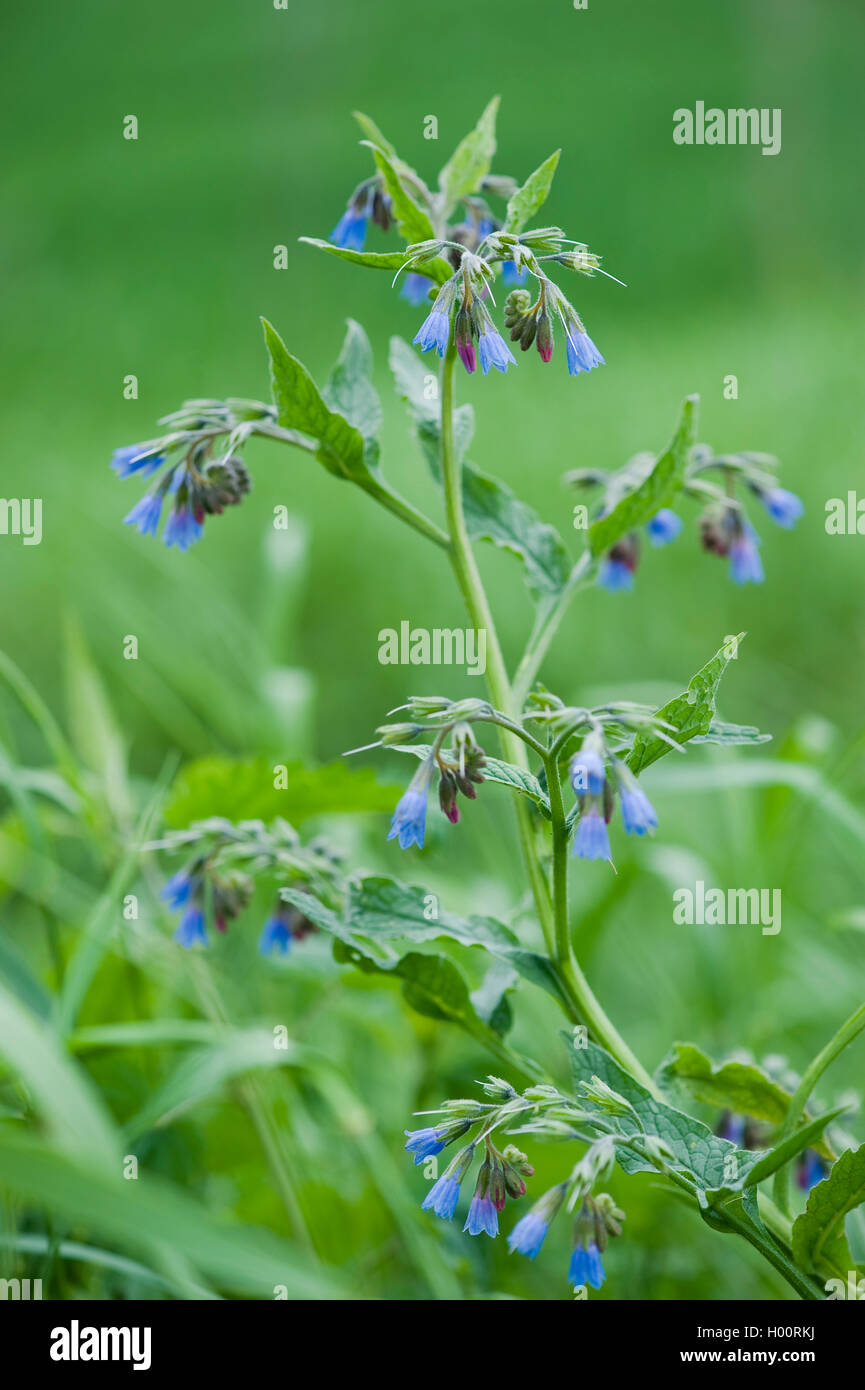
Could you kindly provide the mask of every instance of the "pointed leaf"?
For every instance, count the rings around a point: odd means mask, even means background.
[[[439,183],[444,199],[444,210],[446,216],[461,198],[477,191],[479,184],[489,171],[496,148],[495,126],[499,97],[494,97],[486,107],[475,128],[460,143],[439,176]]]
[[[382,418],[381,404],[371,380],[373,363],[371,349],[366,333],[356,321],[349,319],[343,349],[324,391],[324,399],[331,408],[337,410],[367,439],[374,438],[380,430]]]
[[[673,726],[668,732],[681,745],[696,735],[705,735],[709,731],[715,711],[715,700],[721,679],[731,659],[731,655],[745,637],[745,633],[740,633],[733,644],[728,639],[711,660],[695,674],[686,690],[658,710],[657,718]],[[669,744],[655,734],[637,734],[626,762],[633,773],[638,774],[655,761],[671,751]]]
[[[647,522],[662,508],[671,506],[681,488],[695,438],[697,408],[699,397],[695,395],[685,398],[678,425],[671,444],[652,466],[645,479],[589,527],[588,538],[591,551],[595,556],[608,551],[623,535]]]
[[[865,1201],[865,1143],[856,1150],[847,1150],[839,1157],[826,1178],[811,1189],[805,1211],[796,1218],[793,1227],[793,1251],[796,1262],[806,1269],[813,1269],[821,1274],[833,1273],[838,1269],[847,1271],[853,1268],[844,1230],[844,1221],[847,1214]]]
[[[555,174],[561,151],[557,150],[533,172],[522,186],[512,196],[507,205],[503,230],[515,234],[520,233],[534,217],[546,200]]]

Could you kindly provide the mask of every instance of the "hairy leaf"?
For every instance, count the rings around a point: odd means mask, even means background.
[[[324,399],[331,408],[338,411],[367,439],[373,438],[379,433],[382,417],[381,405],[371,379],[373,362],[371,349],[366,333],[356,321],[349,319],[347,323],[347,333],[339,359],[324,390]]]
[[[772,740],[772,735],[760,732],[755,726],[745,726],[713,719],[706,734],[693,736],[692,742],[697,743],[719,744],[730,746],[761,744]]]
[[[507,205],[503,230],[515,234],[520,233],[533,218],[546,200],[555,174],[561,151],[556,149],[528,178],[522,186],[512,196]]]
[[[826,1178],[810,1190],[805,1211],[796,1218],[793,1227],[793,1251],[796,1262],[806,1269],[813,1269],[821,1274],[834,1273],[839,1269],[845,1271],[853,1268],[844,1230],[844,1221],[847,1214],[865,1201],[865,1143],[856,1150],[847,1150],[839,1157]]]
[[[588,538],[591,551],[595,556],[606,552],[626,533],[649,521],[660,509],[672,505],[683,482],[686,468],[695,439],[698,396],[693,395],[685,398],[673,440],[665,452],[658,458],[639,485],[630,491],[589,527]]]
[[[686,691],[674,698],[658,710],[657,718],[673,726],[671,735],[680,745],[697,735],[705,735],[709,732],[715,712],[715,700],[721,679],[731,659],[731,654],[746,636],[741,632],[732,644],[728,639],[710,661],[694,675]],[[671,751],[669,744],[655,734],[637,734],[627,762],[631,771],[638,774],[661,757]]]
[[[500,98],[494,97],[484,110],[474,130],[462,140],[439,175],[439,185],[443,194],[445,216],[449,213],[460,199],[476,191],[481,181],[489,171],[496,148],[495,122]]]
[[[391,209],[399,231],[408,243],[417,243],[432,239],[434,235],[434,229],[428,214],[407,189],[405,174],[401,175],[384,151],[371,142],[363,142],[369,145],[391,200]]]

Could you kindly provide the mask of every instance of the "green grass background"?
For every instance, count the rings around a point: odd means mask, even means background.
[[[6,819],[0,835],[3,938],[52,1019],[61,980],[165,759],[217,753],[327,762],[368,738],[387,710],[419,688],[413,673],[377,663],[380,627],[463,625],[459,597],[437,554],[302,455],[257,441],[246,453],[255,488],[240,510],[209,522],[205,542],[183,557],[119,525],[139,491],[107,471],[112,448],[151,435],[154,421],[189,396],[268,395],[262,313],[321,381],[338,353],[347,316],[366,325],[385,409],[384,468],[397,487],[433,513],[438,504],[387,378],[388,335],[413,336],[419,315],[377,276],[298,245],[298,235],[327,236],[369,163],[349,112],[365,109],[429,182],[493,93],[502,93],[496,171],[523,178],[556,146],[563,151],[548,217],[594,248],[628,289],[599,278],[577,285],[576,303],[609,365],[577,380],[531,356],[505,378],[459,380],[478,417],[473,455],[570,536],[571,501],[560,475],[577,466],[613,467],[667,441],[684,394],[701,393],[700,438],[719,448],[775,452],[807,512],[792,536],[761,521],[766,585],[740,590],[696,544],[694,517],[674,548],[645,555],[633,596],[588,592],[568,615],[542,676],[568,702],[670,694],[733,632],[750,634],[722,692],[723,717],[761,726],[819,790],[706,785],[716,766],[762,764],[767,752],[692,750],[686,769],[646,778],[662,823],[654,845],[622,845],[617,879],[601,864],[573,870],[581,959],[623,1033],[651,1066],[676,1036],[719,1056],[737,1048],[784,1055],[799,1069],[862,999],[862,538],[825,535],[825,501],[862,485],[861,8],[844,0],[686,5],[680,0],[501,3],[491,11],[459,5],[233,4],[47,4],[9,17],[6,42],[7,212],[0,238],[4,268],[4,496],[44,498],[44,541],[37,548],[0,536],[4,647],[62,724],[105,815],[70,815],[33,796],[21,771],[51,762],[38,728],[12,696],[2,698]],[[417,1215],[423,1184],[397,1150],[408,1112],[464,1090],[490,1063],[473,1045],[409,1014],[394,992],[338,971],[315,940],[280,971],[254,958],[255,922],[245,918],[202,970],[168,946],[150,881],[139,888],[152,931],[139,955],[117,944],[100,960],[78,1023],[199,1016],[212,986],[239,1027],[276,1018],[338,1067],[364,1118],[352,1126],[304,1064],[259,1080],[292,1194],[281,1202],[243,1095],[214,1085],[204,1103],[151,1131],[141,1157],[220,1219],[228,1213],[274,1230],[315,1269],[336,1267],[355,1292],[378,1297],[564,1297],[565,1229],[534,1266]],[[603,1295],[624,1298],[783,1298],[785,1290],[746,1248],[718,1238],[644,1179],[615,1186],[629,1217]],[[385,816],[340,822],[333,833],[361,862],[432,884],[452,907],[498,912],[523,895],[504,796],[487,789],[454,834],[436,827],[420,864],[383,843]],[[27,1192],[7,1171],[6,1237],[19,1270],[45,1268],[59,1296],[153,1296],[142,1274],[64,1255],[63,1240],[128,1251],[124,1235]],[[77,1042],[75,1067],[118,1123],[128,1122],[178,1062],[178,1046],[93,1047]],[[702,875],[710,884],[783,888],[783,931],[672,927],[670,886]],[[675,147],[671,112],[701,99],[708,105],[782,108],[783,149]],[[481,557],[509,658],[517,658],[531,615],[514,561],[492,551]],[[514,1035],[527,1051],[561,1070],[556,1017],[526,993]],[[9,1067],[5,1136],[28,1128],[39,1081]],[[859,1083],[862,1049],[840,1060],[826,1082],[826,1102]],[[421,692],[478,693],[471,678],[428,671]],[[279,548],[268,521],[283,502],[297,521]],[[565,1162],[550,1146],[536,1154],[539,1186]],[[213,1287],[233,1295],[260,1285],[229,1278],[212,1264]],[[845,799],[839,816],[820,797],[827,784]],[[139,376],[139,400],[122,399],[125,374]],[[139,662],[121,657],[126,634],[139,637]],[[139,140],[121,138],[126,114],[139,117]],[[383,777],[406,775],[396,759],[378,758]],[[426,115],[438,117],[439,141],[423,140]],[[288,270],[273,269],[275,245],[288,245]],[[726,375],[738,377],[738,400],[723,399]]]

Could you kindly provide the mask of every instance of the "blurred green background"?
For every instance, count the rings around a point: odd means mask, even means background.
[[[771,0],[696,8],[676,0],[495,6],[322,3],[285,10],[227,3],[47,4],[7,17],[2,104],[6,124],[4,496],[44,498],[43,544],[0,536],[4,647],[68,734],[85,778],[113,778],[102,824],[41,804],[20,769],[48,768],[51,751],[17,699],[1,698],[7,814],[0,844],[4,941],[49,1001],[155,779],[183,760],[213,753],[329,762],[356,745],[409,693],[477,694],[471,678],[380,666],[377,635],[384,626],[463,626],[459,594],[436,553],[301,454],[257,441],[246,452],[255,490],[185,557],[119,524],[140,490],[107,470],[113,448],[152,435],[155,420],[191,396],[268,395],[259,315],[266,315],[320,381],[338,354],[347,316],[363,322],[376,354],[387,476],[432,515],[439,504],[387,378],[387,337],[413,335],[420,315],[378,276],[297,244],[299,235],[327,236],[370,163],[350,111],[366,110],[429,183],[494,92],[502,93],[496,172],[523,178],[556,146],[563,156],[545,216],[590,245],[629,288],[599,278],[579,284],[575,301],[609,365],[575,381],[531,357],[505,378],[459,380],[478,417],[473,460],[502,478],[569,538],[572,499],[559,479],[574,466],[612,467],[667,442],[683,395],[701,393],[700,438],[720,449],[774,452],[807,511],[792,536],[761,521],[766,585],[736,590],[721,563],[699,552],[693,523],[671,549],[645,555],[632,596],[590,591],[573,606],[541,674],[567,702],[665,696],[681,686],[731,632],[750,634],[722,692],[723,717],[760,726],[798,771],[779,786],[762,749],[717,757],[702,749],[646,778],[662,824],[655,843],[621,846],[618,878],[594,863],[573,872],[581,960],[620,1028],[651,1067],[677,1036],[720,1056],[736,1048],[785,1056],[799,1070],[861,1000],[863,800],[861,538],[826,536],[823,507],[862,478],[861,57],[865,18],[858,4]],[[367,1120],[342,1128],[302,1069],[262,1084],[293,1179],[287,1213],[265,1173],[259,1138],[224,1095],[153,1133],[155,1165],[208,1206],[277,1230],[374,1297],[563,1297],[566,1232],[535,1266],[416,1215],[424,1184],[397,1152],[408,1112],[465,1090],[491,1064],[477,1048],[409,1014],[394,992],[339,971],[316,940],[281,970],[254,959],[254,925],[240,923],[211,966],[237,1023],[280,1018],[340,1067]],[[721,1241],[643,1179],[615,1188],[629,1215],[603,1296],[626,1298],[784,1298],[784,1286],[742,1245]],[[487,790],[453,836],[436,825],[419,864],[383,842],[385,815],[337,822],[333,835],[364,863],[432,885],[457,910],[503,911],[522,895],[505,796]],[[196,1011],[193,965],[164,944],[156,964],[114,946],[97,973],[80,1021],[89,1026]],[[783,932],[672,927],[670,886],[698,877],[722,885],[781,886]],[[782,108],[783,152],[771,159],[754,147],[682,148],[672,142],[672,111],[695,104]],[[109,1108],[125,1121],[176,1062],[171,1048],[82,1054]],[[146,1296],[133,1275],[56,1257],[76,1223],[60,1210],[45,1240],[63,1296]],[[486,550],[481,557],[509,659],[517,658],[532,613],[513,560]],[[529,994],[521,995],[515,1039],[559,1073],[558,1018]],[[827,1103],[861,1076],[861,1053],[843,1058],[827,1081]],[[40,1239],[46,1228],[13,1201],[9,1239]],[[281,502],[297,517],[288,536],[274,537],[269,519]],[[551,1148],[536,1155],[540,1181],[561,1171]],[[380,754],[381,777],[402,781],[406,767]],[[155,938],[168,926],[143,888]],[[139,661],[123,660],[125,635],[139,637]],[[139,140],[121,138],[125,115],[138,116]],[[123,377],[138,376],[139,399],[123,400]],[[288,270],[273,269],[276,245],[288,245]],[[438,117],[438,142],[422,138],[428,114]],[[738,400],[723,397],[727,375],[738,377]],[[397,245],[372,229],[370,249]]]

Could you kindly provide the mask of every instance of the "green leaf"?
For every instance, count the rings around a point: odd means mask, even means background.
[[[748,1185],[755,1185],[763,1181],[807,1148],[818,1148],[825,1128],[849,1107],[842,1105],[805,1124],[784,1140],[761,1154],[748,1176]]]
[[[556,149],[528,178],[522,186],[512,196],[507,205],[503,230],[508,233],[519,234],[533,218],[546,200],[555,174],[561,151]]]
[[[695,743],[719,744],[729,746],[761,744],[772,740],[772,735],[760,732],[755,726],[745,726],[713,719],[706,734],[702,735],[695,735],[692,740]]]
[[[260,1027],[227,1030],[222,1037],[205,1047],[195,1048],[182,1057],[163,1083],[151,1094],[144,1106],[126,1127],[126,1136],[133,1139],[149,1129],[169,1124],[204,1099],[218,1094],[227,1083],[251,1071],[278,1066],[297,1066],[303,1058],[305,1051],[289,1040],[276,1047],[273,1031]]]
[[[387,877],[369,876],[352,885],[347,910],[347,923],[351,929],[372,939],[399,937],[414,941],[423,941],[446,937],[468,947],[479,946],[514,969],[525,978],[554,997],[566,1008],[568,1002],[556,972],[548,958],[526,949],[512,930],[492,918],[472,915],[466,918],[458,917],[442,909],[435,898],[421,887],[406,885]],[[429,917],[430,902],[435,901],[435,917]]]
[[[697,735],[705,735],[709,732],[715,712],[715,701],[720,682],[734,651],[744,639],[746,633],[739,633],[733,644],[728,639],[707,664],[696,673],[689,683],[687,690],[668,702],[657,711],[657,718],[673,726],[669,733],[680,745]],[[638,774],[657,760],[671,751],[669,744],[655,734],[637,734],[626,762],[633,773]]]
[[[289,1298],[325,1300],[355,1296],[338,1272],[320,1266],[294,1246],[263,1229],[215,1221],[203,1207],[166,1182],[143,1172],[135,1182],[123,1180],[119,1160],[113,1174],[94,1168],[82,1158],[72,1159],[25,1138],[13,1138],[7,1131],[0,1144],[0,1185],[23,1201],[43,1207],[60,1217],[61,1224],[99,1234],[107,1241],[161,1264],[161,1249],[181,1255],[227,1290],[272,1300],[275,1287],[286,1286]]]
[[[476,191],[481,181],[489,171],[496,148],[495,126],[499,97],[494,97],[484,110],[474,130],[462,140],[447,163],[440,172],[439,183],[443,196],[445,217],[460,199]]]
[[[679,421],[671,444],[652,466],[646,477],[589,527],[588,540],[592,554],[597,556],[606,552],[626,533],[649,521],[662,508],[671,506],[681,488],[695,438],[698,396],[692,394],[683,403]]]
[[[385,152],[373,142],[363,142],[371,148],[373,156],[391,200],[391,210],[400,233],[409,244],[431,240],[435,236],[433,225],[428,214],[418,203],[407,188],[405,174],[397,169]],[[448,276],[453,273],[449,269]]]
[[[405,264],[406,256],[404,251],[379,252],[356,251],[349,248],[338,246],[319,238],[301,236],[299,241],[326,251],[342,259],[358,265],[388,271],[393,274]],[[417,266],[417,273],[428,273],[425,266]]]
[[[23,1084],[50,1138],[58,1149],[81,1160],[100,1173],[113,1168],[119,1170],[121,1148],[118,1134],[100,1096],[87,1075],[61,1048],[54,1033],[46,1027],[44,1019],[35,1017],[4,984],[0,982],[0,1055]]]
[[[347,323],[347,333],[341,353],[323,393],[327,405],[341,414],[368,440],[375,437],[380,430],[382,419],[381,405],[371,379],[373,363],[371,348],[366,333],[356,321],[349,319]]]
[[[462,459],[463,503],[467,530],[472,540],[488,540],[523,560],[525,583],[537,599],[554,597],[560,593],[571,573],[571,564],[563,543],[555,528],[544,522],[504,484],[463,459],[473,432],[473,416],[469,406],[461,406],[455,413],[455,440],[458,456]],[[397,337],[391,340],[390,362],[399,395],[408,403],[428,465],[435,479],[440,482],[440,429],[437,408],[424,395],[426,370],[409,346]]]
[[[677,1042],[673,1044],[671,1055],[661,1065],[656,1074],[657,1083],[667,1088],[671,1082],[681,1084],[694,1099],[703,1103],[776,1124],[783,1123],[792,1096],[755,1065],[734,1061],[716,1064],[694,1044]]]
[[[843,1229],[846,1214],[865,1201],[865,1143],[856,1150],[846,1150],[836,1161],[827,1177],[810,1190],[805,1211],[793,1223],[793,1255],[800,1266],[824,1275],[854,1268]]]
[[[372,119],[360,111],[354,111],[352,115],[370,142],[385,152],[392,161],[397,159],[397,153],[394,146],[387,139]]]
[[[263,318],[265,339],[270,357],[272,387],[279,425],[311,437],[318,445],[315,456],[334,475],[362,484],[375,484],[375,452],[368,462],[366,441],[360,431],[340,413],[329,409],[307,369],[289,353],[275,329]]]
[[[570,1053],[573,1076],[579,1093],[579,1083],[597,1076],[632,1105],[646,1133],[657,1136],[667,1144],[673,1156],[673,1165],[692,1174],[701,1188],[708,1192],[744,1186],[748,1173],[760,1155],[737,1147],[716,1135],[702,1122],[655,1098],[620,1066],[604,1049],[590,1042],[584,1047],[574,1047],[572,1038],[565,1034]],[[626,1172],[657,1171],[651,1162],[632,1151],[616,1146],[617,1161]],[[626,1115],[617,1121],[625,1135],[639,1135],[637,1122]],[[728,1178],[730,1157],[735,1157],[736,1178],[732,1181]]]
[[[228,759],[220,755],[209,755],[183,766],[177,777],[164,812],[166,825],[183,829],[194,822],[220,816],[232,820],[271,820],[278,815],[295,825],[312,816],[358,812],[379,812],[391,810],[400,793],[400,787],[379,784],[371,768],[354,768],[342,760],[313,770],[296,761],[285,765],[285,786],[274,786],[275,766],[266,756],[245,760]]]

